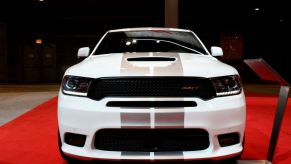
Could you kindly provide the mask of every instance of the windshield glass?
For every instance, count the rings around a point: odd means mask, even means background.
[[[114,53],[137,52],[172,52],[187,53],[206,54],[206,51],[197,39],[191,32],[177,31],[155,30],[141,30],[137,31],[132,31],[112,32],[108,33],[101,42],[95,52],[95,55],[102,54]]]

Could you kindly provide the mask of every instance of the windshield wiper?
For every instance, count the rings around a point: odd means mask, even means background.
[[[177,43],[175,42],[170,41],[166,40],[158,40],[161,41],[173,44],[181,47],[196,53],[203,55],[205,55],[205,54],[199,51],[188,47]]]
[[[154,41],[152,40],[159,42],[164,42],[176,45],[177,46],[178,46],[191,51],[202,55],[204,55],[206,54],[199,51],[188,47],[177,43],[175,42],[170,41],[166,40],[162,40],[152,39],[138,39],[141,40],[149,40]]]

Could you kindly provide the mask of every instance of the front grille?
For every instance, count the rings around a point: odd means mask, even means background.
[[[88,97],[97,100],[99,100],[105,97],[198,97],[204,99],[210,99],[216,96],[215,89],[214,89],[210,80],[205,78],[189,77],[127,77],[121,77],[119,78],[103,78],[95,79],[92,83],[89,90]]]
[[[123,151],[146,152],[158,152],[181,151],[193,151],[204,150],[209,147],[209,137],[208,133],[204,130],[200,129],[103,129],[98,131],[95,135],[95,140],[94,144],[96,149],[110,151]]]

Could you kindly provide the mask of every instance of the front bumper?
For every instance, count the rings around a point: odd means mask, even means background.
[[[211,159],[214,160],[227,158],[238,155],[243,150],[242,143],[244,137],[245,123],[245,102],[244,93],[235,96],[219,97],[205,101],[198,98],[106,98],[99,101],[92,100],[88,98],[64,95],[60,91],[58,103],[58,118],[59,128],[62,145],[62,151],[69,156],[76,158],[86,159],[119,160],[195,160]],[[131,152],[109,151],[99,150],[94,147],[94,141],[95,133],[101,129],[118,129],[120,128],[134,128],[138,129],[171,128],[179,129],[183,128],[204,129],[209,133],[209,139],[210,145],[207,149],[199,151],[184,151],[181,153],[166,152],[160,153],[151,152],[146,155],[142,155],[142,153]],[[106,103],[110,101],[196,101],[197,107],[171,108],[152,108],[146,109],[106,107]],[[77,147],[64,143],[64,136],[67,132],[72,133],[81,134],[86,136],[86,141],[84,147]],[[218,135],[229,133],[238,133],[240,137],[240,143],[231,146],[221,147],[218,140]]]

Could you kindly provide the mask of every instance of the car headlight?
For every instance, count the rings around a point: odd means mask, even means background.
[[[75,76],[65,76],[62,83],[62,91],[63,93],[68,95],[83,96],[87,96],[88,92],[88,90],[92,81],[92,79],[91,78],[87,78]]]
[[[241,89],[242,90],[240,77],[237,75],[233,75],[231,76],[227,76],[211,78],[212,83],[216,91],[216,96],[224,96],[233,95],[241,93]]]

